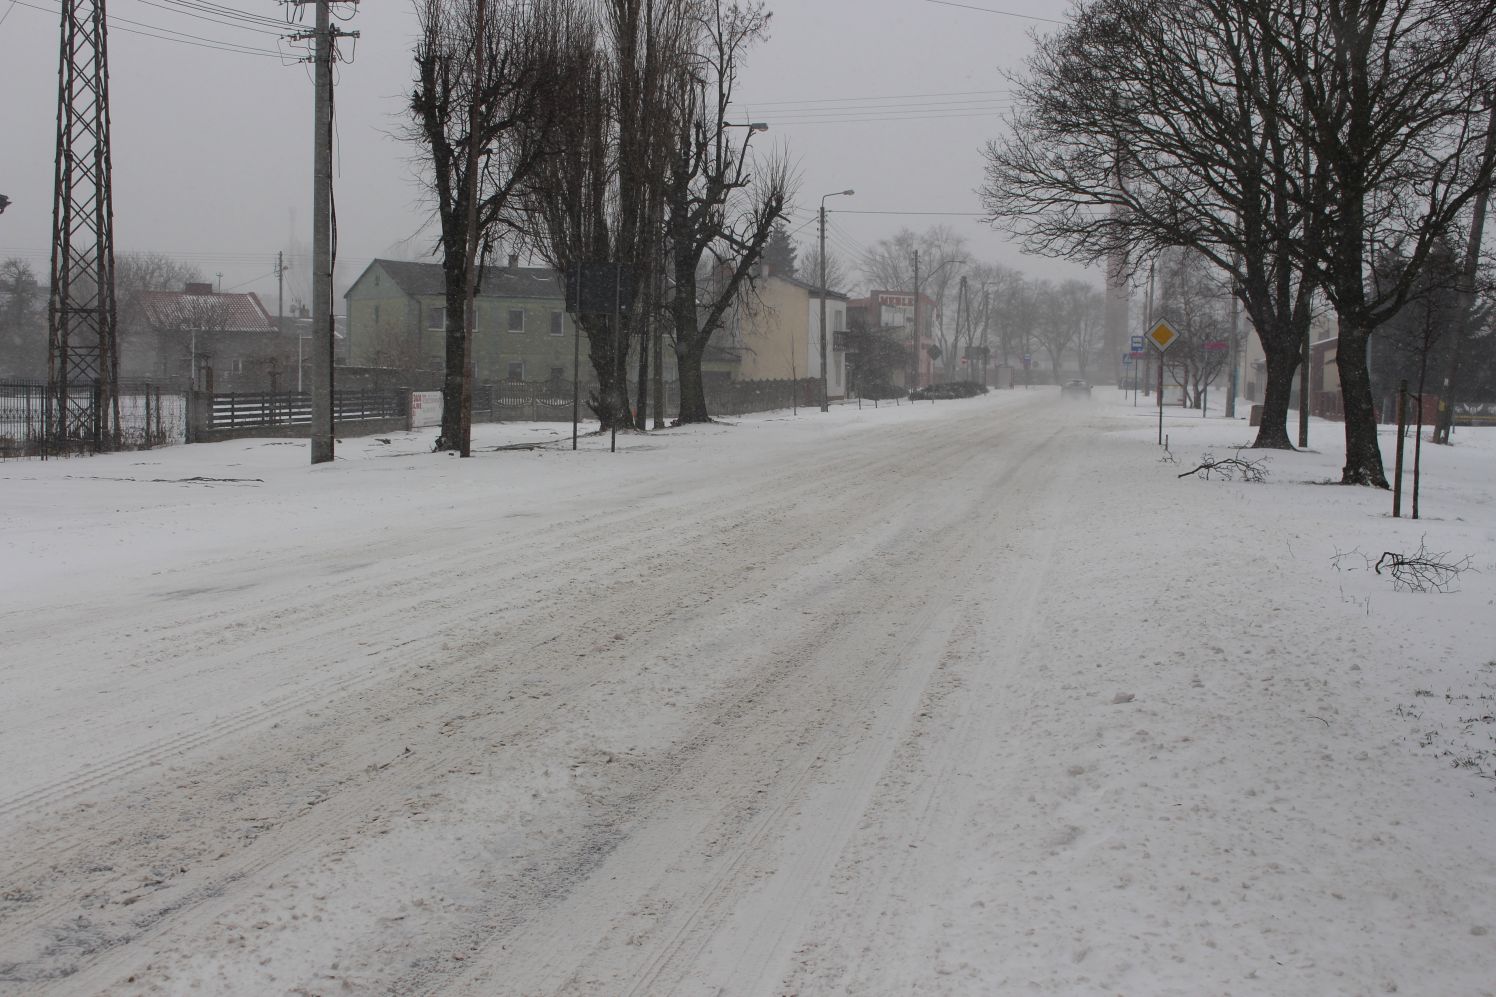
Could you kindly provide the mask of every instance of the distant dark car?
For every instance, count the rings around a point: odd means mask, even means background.
[[[1062,398],[1069,399],[1089,399],[1091,395],[1091,385],[1084,380],[1074,379],[1066,381],[1062,386],[1061,391]]]

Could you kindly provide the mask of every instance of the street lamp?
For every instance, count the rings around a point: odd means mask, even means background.
[[[827,281],[826,268],[826,199],[832,196],[852,196],[856,192],[851,188],[829,193],[821,196],[819,214],[819,279],[820,319],[819,323],[820,343],[820,378],[821,412],[829,412],[828,383],[828,366],[826,318]]]
[[[920,308],[920,293],[921,281],[919,273],[919,251],[915,250],[913,254],[914,296],[913,334],[914,338],[912,356],[913,367],[910,388],[911,392],[917,389],[919,360],[920,330],[919,324]],[[948,258],[940,263],[927,274],[926,278],[932,278],[944,267],[951,264],[965,264],[965,259]]]
[[[764,122],[737,123],[725,122],[722,125],[723,128],[747,128],[752,132],[767,132],[770,126]]]

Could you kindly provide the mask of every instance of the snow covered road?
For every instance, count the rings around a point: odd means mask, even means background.
[[[568,449],[429,455],[415,438],[349,441],[338,464],[307,469],[303,447],[256,441],[4,468],[7,574],[0,623],[5,708],[0,740],[0,993],[884,994],[1488,992],[1495,975],[1490,784],[1427,765],[1385,698],[1400,679],[1362,671],[1424,664],[1422,644],[1387,654],[1390,628],[1315,570],[1288,570],[1262,553],[1323,541],[1324,524],[1351,519],[1344,546],[1356,543],[1380,494],[1304,488],[1257,508],[1252,486],[1178,484],[1123,405],[1066,406],[1039,391],[940,405],[761,418]],[[1446,647],[1427,652],[1427,666],[1493,643],[1490,578],[1440,606]]]

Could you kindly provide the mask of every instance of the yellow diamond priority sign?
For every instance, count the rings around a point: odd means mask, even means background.
[[[1160,352],[1166,351],[1180,336],[1167,321],[1160,320],[1145,336]]]

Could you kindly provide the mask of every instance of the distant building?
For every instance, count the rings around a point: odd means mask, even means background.
[[[753,292],[744,296],[728,320],[728,330],[732,348],[739,354],[735,377],[744,380],[783,380],[821,377],[820,329],[821,289],[798,279],[771,272],[759,277]],[[847,393],[845,338],[848,296],[828,290],[826,296],[827,342],[827,394],[830,399],[844,398]]]
[[[134,301],[143,320],[141,327],[124,332],[119,342],[121,378],[186,383],[203,390],[232,391],[285,389],[295,378],[295,339],[284,335],[255,293],[218,293],[207,283],[188,283],[183,291],[142,291]]]
[[[915,295],[905,292],[874,290],[865,298],[851,299],[847,305],[850,317],[862,328],[881,333],[905,345],[905,361],[894,374],[894,383],[905,388],[927,387],[935,381],[935,362],[929,351],[937,342],[934,335],[938,306],[928,295],[920,294],[918,365],[909,362],[907,350],[914,346]],[[911,372],[915,382],[911,386]]]
[[[563,277],[549,268],[520,267],[512,255],[506,267],[483,267],[476,304],[474,355],[478,382],[491,383],[504,380],[540,382],[573,377],[574,325],[565,310]],[[374,259],[346,292],[349,364],[370,368],[388,368],[414,375],[438,375],[445,367],[446,296],[444,270],[439,264]],[[586,343],[582,344],[583,381],[589,378]]]

